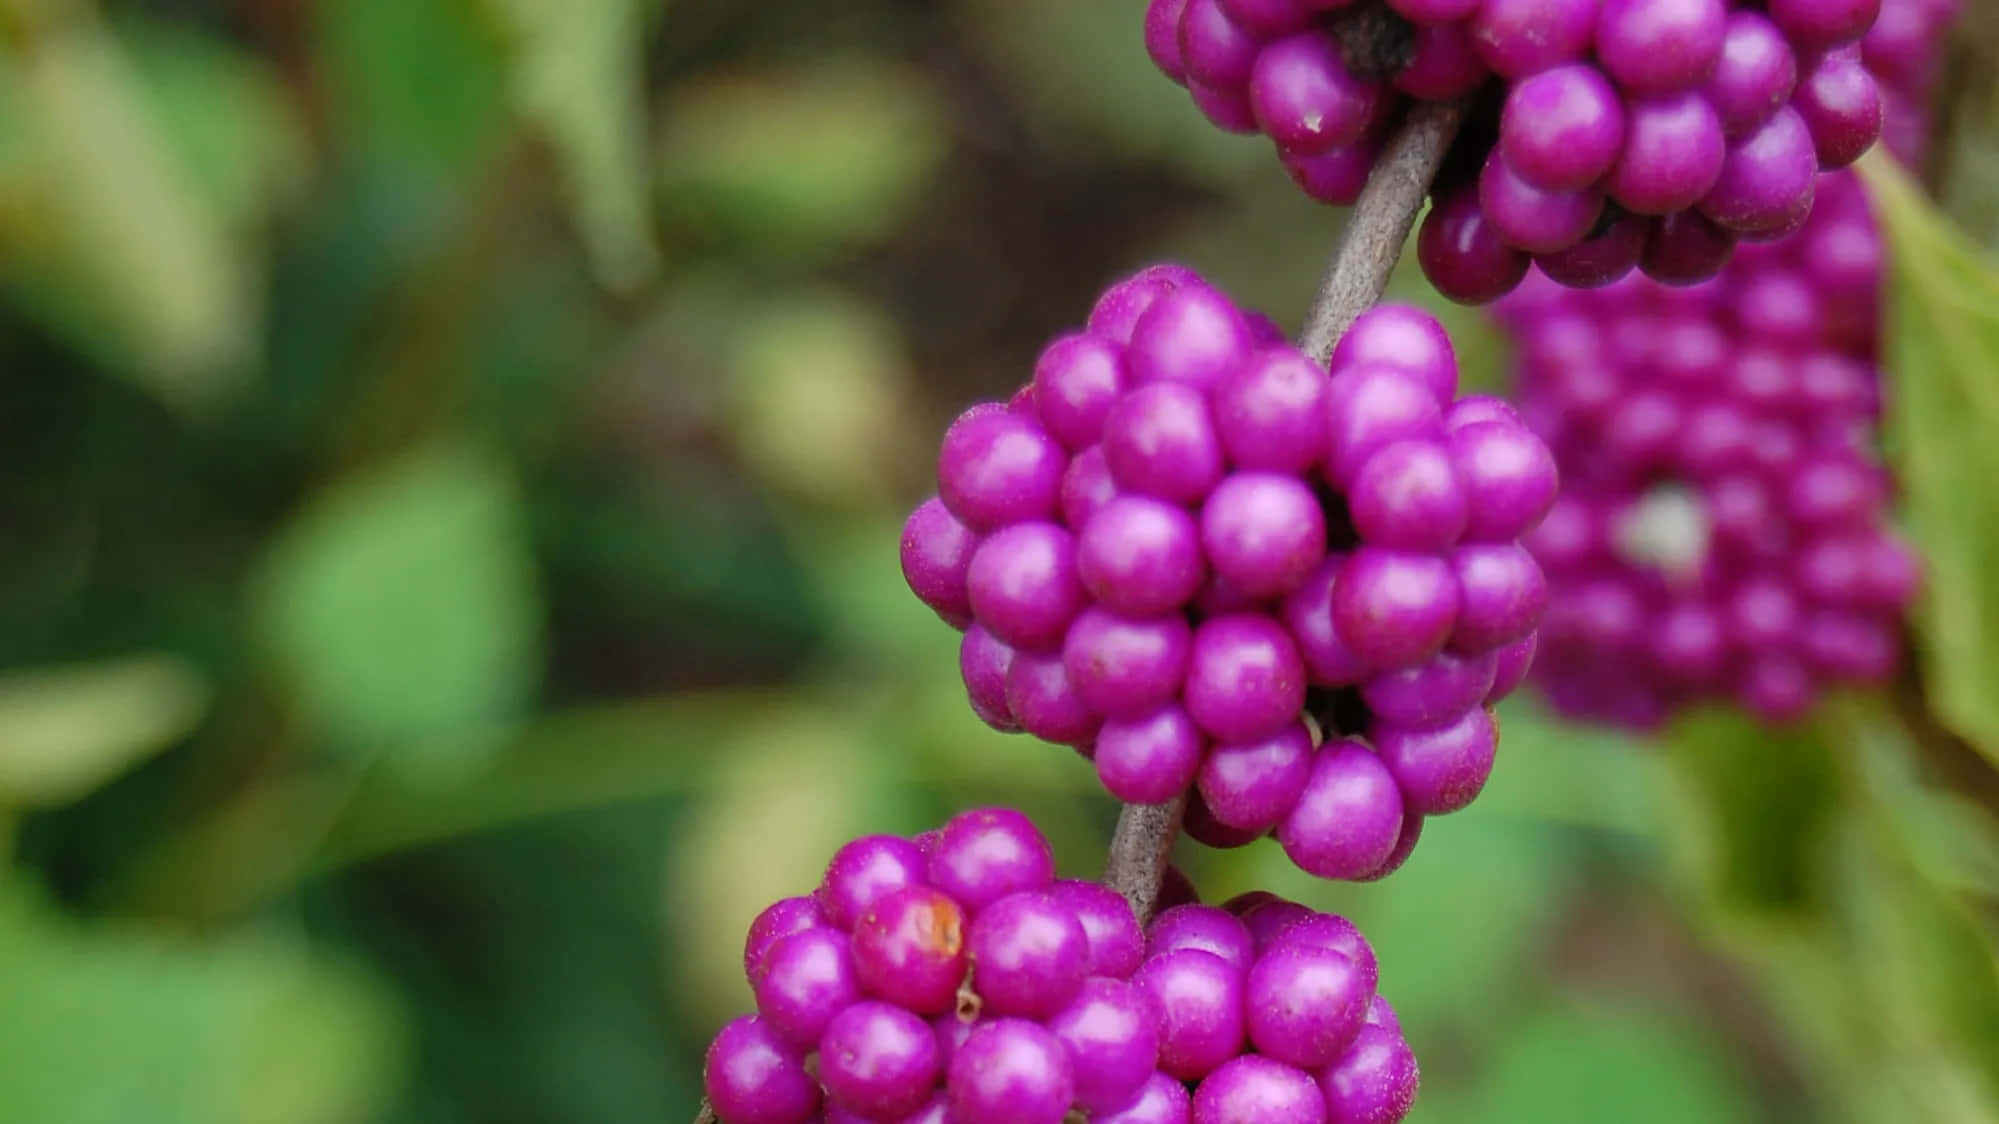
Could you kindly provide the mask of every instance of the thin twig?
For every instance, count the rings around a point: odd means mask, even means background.
[[[1462,123],[1465,110],[1461,102],[1418,102],[1411,108],[1403,126],[1390,141],[1353,209],[1340,243],[1307,316],[1299,347],[1320,362],[1328,359],[1339,338],[1360,314],[1381,298],[1438,171]]]
[[[1107,858],[1104,882],[1128,899],[1142,926],[1154,913],[1185,811],[1186,799],[1184,795],[1171,802],[1159,805],[1127,805],[1121,810]]]
[[[701,1103],[699,1112],[693,1124],[719,1124],[718,1118],[706,1098]]]

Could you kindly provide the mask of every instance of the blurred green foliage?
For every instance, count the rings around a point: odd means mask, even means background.
[[[1072,873],[1095,869],[1113,811],[1070,755],[984,730],[961,701],[950,635],[900,587],[895,543],[944,419],[971,399],[1003,393],[1105,280],[1150,259],[1181,256],[1284,319],[1299,314],[1338,221],[1297,198],[1258,146],[1217,134],[1149,68],[1135,30],[1141,3],[627,0],[0,0],[0,423],[6,424],[0,587],[0,1120],[46,1123],[428,1124],[691,1119],[704,1039],[745,1002],[737,942],[756,909],[811,884],[836,843],[859,831],[915,831],[970,803],[1018,803],[1042,819]],[[1369,931],[1426,1071],[1417,1121],[1999,1122],[1999,711],[1992,450],[1999,286],[1984,247],[1884,169],[1874,177],[1897,247],[1892,447],[1934,582],[1916,624],[1922,671],[1885,697],[1836,700],[1811,726],[1781,734],[1703,714],[1649,744],[1556,723],[1528,701],[1507,707],[1502,768],[1475,809],[1435,824],[1405,872],[1377,887],[1313,885],[1269,847],[1182,856],[1214,897],[1264,885],[1352,915]],[[1948,213],[1985,230],[1979,170],[1999,161],[1989,90],[1960,82]],[[1499,386],[1505,357],[1475,313],[1451,311],[1471,382]],[[1408,269],[1395,294],[1429,299]]]

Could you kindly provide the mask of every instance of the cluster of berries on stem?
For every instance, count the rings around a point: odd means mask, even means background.
[[[1377,993],[1378,966],[1372,949],[1352,923],[1258,891],[1215,908],[1190,902],[1168,907],[1143,928],[1127,900],[1099,882],[1057,880],[1049,845],[1024,815],[1007,809],[979,809],[915,838],[868,835],[839,849],[814,893],[771,904],[749,927],[743,959],[758,1011],[724,1025],[708,1049],[703,1078],[713,1115],[723,1124],[1187,1124],[1191,1121],[1256,1121],[1262,1124],[1391,1124],[1409,1111],[1420,1076],[1391,1007]]]
[[[1777,240],[1797,230],[1811,212],[1816,175],[1856,161],[1882,132],[1884,95],[1859,46],[1877,19],[1878,0],[1151,0],[1144,30],[1153,59],[1221,129],[1268,135],[1299,188],[1322,202],[1351,204],[1363,188],[1388,136],[1413,103],[1463,100],[1471,118],[1436,185],[1436,200],[1418,246],[1421,264],[1440,292],[1466,303],[1485,303],[1509,292],[1533,266],[1563,284],[1594,288],[1641,267],[1654,278],[1681,285],[1714,274],[1739,242]]]
[[[1531,660],[1547,587],[1520,539],[1553,503],[1557,482],[1551,454],[1502,401],[1458,394],[1456,354],[1439,323],[1417,309],[1389,304],[1368,310],[1344,333],[1327,364],[1285,344],[1274,328],[1183,267],[1160,265],[1109,288],[1080,330],[1054,341],[1014,401],[973,406],[944,435],[937,497],[916,509],[903,533],[903,570],[914,591],[963,634],[960,665],[973,709],[996,729],[1025,731],[1083,752],[1112,796],[1131,804],[1167,804],[1192,790],[1185,827],[1200,842],[1233,847],[1273,833],[1296,863],[1318,877],[1363,880],[1388,874],[1410,853],[1425,817],[1457,811],[1477,796],[1492,768],[1498,733],[1487,707],[1518,684]]]

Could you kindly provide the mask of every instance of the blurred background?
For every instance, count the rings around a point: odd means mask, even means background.
[[[1261,144],[1216,134],[1143,57],[1139,0],[103,0],[0,0],[0,1012],[0,1120],[49,1124],[507,1124],[691,1120],[706,1037],[749,1001],[739,968],[742,928],[767,901],[807,889],[838,842],[864,831],[917,831],[972,803],[1016,803],[1044,820],[1069,874],[1095,874],[1114,812],[1073,754],[985,730],[962,701],[951,634],[903,588],[895,558],[900,519],[929,489],[936,437],[965,403],[1006,394],[1106,282],[1154,259],[1182,259],[1294,326],[1340,221],[1298,197]],[[1999,775],[1990,752],[1999,631],[1991,476],[1970,463],[1956,489],[1913,496],[1956,535],[1954,600],[1924,610],[1972,624],[1915,641],[1955,686],[1943,723],[1915,672],[1892,698],[1837,699],[1817,722],[1778,736],[1717,713],[1641,745],[1508,705],[1501,769],[1473,810],[1437,823],[1403,873],[1376,887],[1313,885],[1269,845],[1182,857],[1212,899],[1263,886],[1354,916],[1372,938],[1426,1076],[1416,1122],[1999,1122]],[[1958,348],[1906,374],[1960,390],[1995,376],[1999,291],[1979,248],[1999,226],[1991,13],[1975,12],[1958,47],[1944,156],[1929,178],[1962,228],[1947,267],[1903,269],[1905,309],[1951,298]],[[1471,379],[1495,386],[1505,359],[1475,313],[1452,312]],[[1952,449],[1994,457],[1978,429]]]

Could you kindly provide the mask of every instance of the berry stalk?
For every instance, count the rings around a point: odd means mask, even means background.
[[[1341,241],[1308,311],[1299,347],[1322,364],[1328,360],[1336,343],[1361,313],[1379,301],[1398,262],[1445,156],[1463,123],[1465,108],[1463,101],[1417,103],[1389,143],[1352,210]]]

